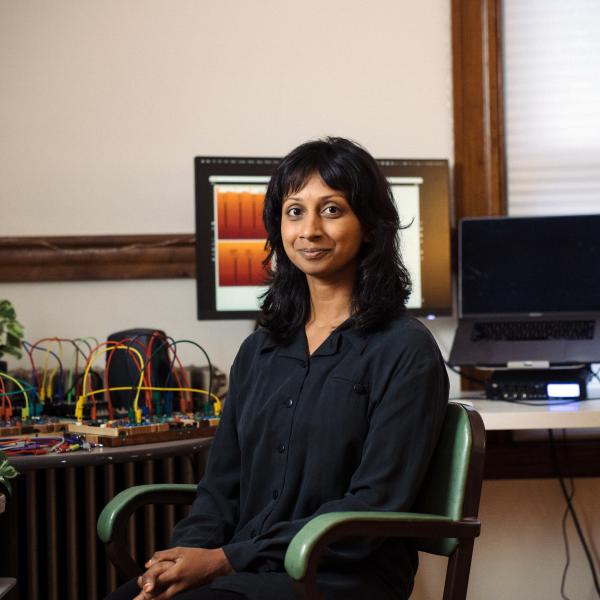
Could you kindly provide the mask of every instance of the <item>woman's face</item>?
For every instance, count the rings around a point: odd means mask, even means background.
[[[343,194],[328,187],[318,174],[313,174],[302,189],[284,199],[282,207],[281,234],[285,252],[294,265],[309,277],[332,281],[340,281],[353,280],[356,273],[357,256],[362,245],[364,237],[361,224]]]

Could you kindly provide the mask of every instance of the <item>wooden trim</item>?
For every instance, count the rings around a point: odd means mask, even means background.
[[[514,441],[512,432],[508,431],[504,432],[494,431],[487,433],[487,444],[484,477],[487,480],[491,479],[554,478],[558,475],[556,467],[557,462],[549,441]],[[556,441],[556,446],[559,466],[563,476],[584,477],[600,477],[600,439],[580,439],[578,440]]]
[[[452,0],[454,124],[454,199],[456,223],[463,216],[506,215],[506,184],[503,103],[502,99],[501,0]]]
[[[461,218],[471,216],[490,216],[503,215],[507,213],[505,142],[504,134],[501,0],[452,0],[452,44],[453,66],[454,132],[454,157],[453,184],[455,217],[454,221],[457,225]],[[463,378],[461,382],[462,389],[478,389],[482,387]],[[464,374],[481,378],[481,373],[465,367]]]
[[[50,237],[10,237],[0,238],[0,282],[18,282],[86,280],[179,278],[195,278],[195,236],[191,234],[169,234],[164,235],[82,236]]]

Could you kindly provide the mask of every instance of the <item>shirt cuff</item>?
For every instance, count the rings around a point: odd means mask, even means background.
[[[243,540],[222,546],[222,549],[227,557],[234,571],[238,572],[245,571],[256,556],[257,549],[256,546],[252,540]]]

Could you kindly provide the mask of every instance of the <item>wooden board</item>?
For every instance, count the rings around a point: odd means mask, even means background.
[[[116,437],[90,434],[85,434],[86,440],[91,443],[98,444],[108,447],[117,447],[151,443],[174,441],[194,438],[211,437],[215,435],[216,427],[205,426],[195,427],[140,433],[133,435]]]
[[[35,423],[32,425],[34,432],[44,433],[48,433],[63,432],[68,430],[68,426],[73,422],[65,421],[60,421],[56,422],[40,423]]]
[[[147,425],[143,425],[131,427],[104,427],[74,423],[70,423],[68,429],[69,432],[95,436],[110,437],[126,437],[142,435],[148,433],[169,431],[169,423],[162,423]]]
[[[10,437],[18,435],[22,434],[21,433],[21,426],[19,425],[16,425],[12,426],[0,427],[0,437]]]

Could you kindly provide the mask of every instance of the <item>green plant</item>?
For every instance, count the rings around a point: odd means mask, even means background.
[[[0,300],[0,360],[5,353],[17,358],[21,358],[21,343],[24,333],[23,327],[16,318],[16,312],[9,300]]]
[[[19,474],[17,470],[11,465],[9,463],[4,453],[0,452],[0,486],[3,486],[5,488],[9,495],[12,493],[12,488],[9,480],[15,478]]]

